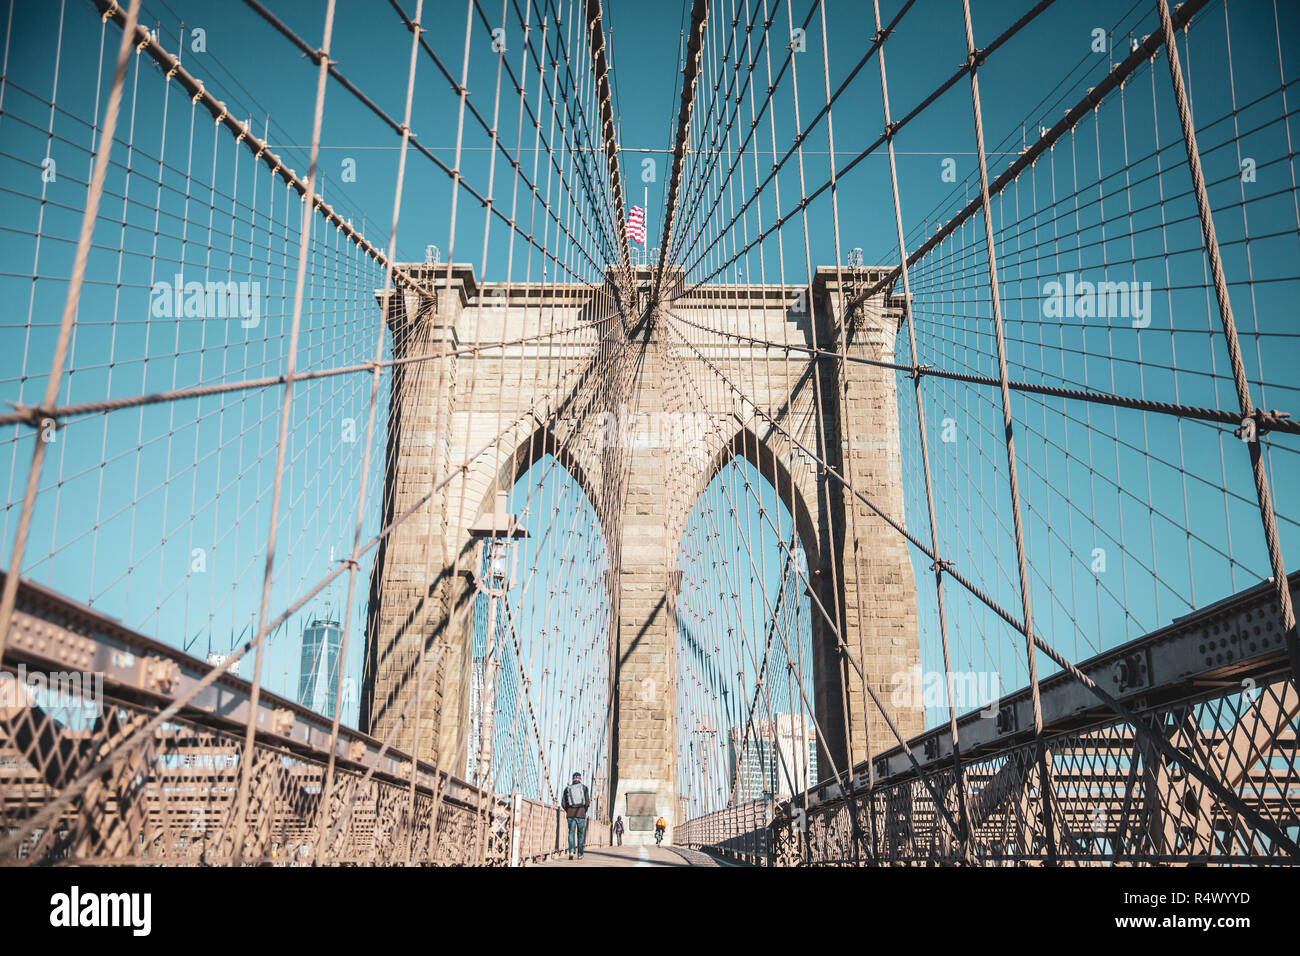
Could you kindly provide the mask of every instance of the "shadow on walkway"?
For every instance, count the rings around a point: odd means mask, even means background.
[[[537,865],[550,867],[665,867],[717,866],[717,864],[702,854],[691,853],[689,858],[669,847],[653,846],[596,847],[585,851],[582,857],[571,860],[564,854]]]

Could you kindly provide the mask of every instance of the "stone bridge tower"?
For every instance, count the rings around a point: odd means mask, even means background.
[[[919,663],[913,574],[905,540],[814,459],[813,452],[894,520],[903,521],[895,370],[855,362],[846,381],[838,354],[893,362],[897,304],[873,298],[841,328],[840,307],[855,283],[875,280],[875,271],[818,269],[810,302],[796,287],[756,284],[679,294],[648,313],[612,287],[480,283],[468,266],[404,266],[437,290],[437,301],[406,289],[383,299],[397,359],[450,353],[448,358],[396,366],[392,380],[383,522],[417,508],[382,544],[373,573],[361,725],[383,737],[416,691],[420,660],[437,661],[418,690],[421,707],[397,732],[398,745],[461,775],[468,741],[474,554],[470,525],[541,456],[550,453],[570,472],[596,508],[611,559],[609,786],[600,802],[629,822],[660,815],[677,822],[676,627],[680,543],[690,509],[713,476],[734,457],[745,457],[772,484],[794,517],[821,612],[813,608],[814,679],[821,776],[895,745],[849,660],[856,661],[887,706],[894,680]],[[608,441],[611,422],[634,435],[637,421],[685,410],[699,423],[681,448],[654,441]],[[586,322],[592,327],[577,344],[555,349],[534,341],[474,353],[475,343],[510,342]],[[516,418],[520,427],[474,460],[464,481],[440,482]],[[922,710],[908,707],[890,714],[906,739],[922,730]],[[614,367],[619,389],[592,369]],[[758,405],[761,415],[726,385],[728,381]]]

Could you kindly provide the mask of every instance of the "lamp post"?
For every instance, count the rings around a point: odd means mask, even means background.
[[[488,616],[482,692],[479,701],[479,744],[476,783],[485,786],[491,774],[493,753],[496,701],[496,636],[497,600],[505,597],[510,581],[510,559],[509,542],[513,539],[529,537],[527,531],[508,510],[508,495],[499,491],[495,496],[493,512],[482,515],[469,529],[471,537],[481,540],[486,551],[486,574],[475,577],[477,589],[488,596]]]

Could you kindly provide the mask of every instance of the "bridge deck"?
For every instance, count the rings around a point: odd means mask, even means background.
[[[621,846],[617,847],[604,847],[586,850],[582,857],[571,860],[565,855],[537,865],[548,867],[706,867],[723,865],[706,854],[695,851],[661,846]]]

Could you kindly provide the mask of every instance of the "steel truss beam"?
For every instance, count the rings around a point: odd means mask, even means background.
[[[331,719],[266,691],[257,696],[247,820],[234,820],[235,796],[252,699],[251,683],[228,673],[222,674],[138,746],[119,747],[149,719],[191,691],[212,669],[208,664],[125,627],[105,615],[33,583],[20,580],[3,676],[6,681],[39,674],[51,692],[73,675],[85,676],[81,701],[60,698],[0,700],[0,812],[0,865],[29,862],[271,863],[476,863],[474,835],[484,812],[489,820],[488,862],[500,865],[541,858],[560,851],[563,846],[557,809],[528,799],[503,800],[435,768],[366,734],[340,727],[334,752],[338,784],[322,808],[321,795],[331,733]],[[86,790],[24,839],[13,839],[26,823],[58,799],[63,789],[114,748],[119,750]],[[77,713],[92,697],[90,674],[101,678],[100,713],[93,718]],[[311,852],[323,832],[338,834],[315,860]],[[407,809],[412,778],[416,795],[412,813]],[[234,847],[231,836],[243,829],[243,847]],[[594,827],[588,842],[599,843],[603,836]]]
[[[851,801],[833,780],[811,790],[805,805],[783,804],[760,841],[753,821],[728,809],[683,828],[697,846],[748,847],[748,861],[765,865],[848,864],[854,860],[848,814],[874,814],[882,843],[865,856],[883,865],[936,863],[1101,865],[1125,862],[1177,864],[1246,862],[1272,864],[1300,864],[1288,848],[1251,828],[1247,819],[1113,713],[1069,673],[1056,673],[1040,680],[1044,741],[1050,766],[1052,799],[1044,802],[1026,687],[958,720],[972,837],[971,855],[961,851],[918,774],[924,770],[946,805],[955,801],[957,782],[951,771],[951,731],[946,724],[908,741],[918,771],[901,746],[874,757],[874,786],[865,763],[855,766]],[[1079,671],[1107,690],[1180,754],[1190,757],[1251,811],[1284,833],[1300,827],[1300,771],[1296,729],[1300,703],[1289,669],[1285,635],[1277,622],[1271,581],[1262,583],[1080,664]],[[1288,580],[1293,593],[1300,589],[1300,572]]]

